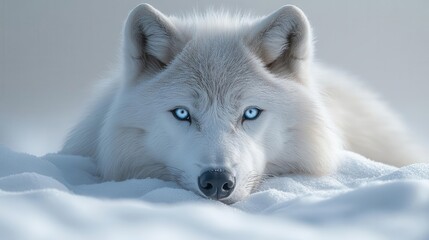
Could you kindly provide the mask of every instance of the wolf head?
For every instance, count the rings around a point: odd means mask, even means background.
[[[105,179],[145,178],[150,177],[175,181],[183,187],[203,196],[229,203],[242,199],[254,190],[262,179],[269,175],[281,175],[293,172],[323,175],[333,169],[339,144],[335,131],[319,99],[319,94],[311,78],[312,46],[311,30],[307,19],[301,10],[293,6],[286,6],[266,17],[254,18],[224,14],[210,14],[185,18],[167,17],[149,5],[143,3],[130,13],[124,27],[123,56],[121,75],[121,85],[105,120],[99,139],[98,159],[101,173]]]

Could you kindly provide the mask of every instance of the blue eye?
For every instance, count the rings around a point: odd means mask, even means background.
[[[255,107],[251,107],[246,109],[243,115],[243,120],[253,120],[257,119],[262,111],[261,109]]]
[[[191,122],[191,120],[190,115],[188,110],[184,108],[178,108],[171,110],[171,111],[174,117],[178,120],[183,121],[187,121]]]

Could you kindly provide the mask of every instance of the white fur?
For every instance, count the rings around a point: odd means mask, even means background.
[[[416,147],[409,142],[407,133],[395,116],[370,92],[344,75],[312,63],[313,50],[311,28],[303,12],[294,6],[286,6],[266,17],[254,18],[248,16],[209,12],[205,15],[198,15],[181,18],[165,16],[149,5],[143,3],[131,12],[124,27],[123,58],[121,68],[110,87],[94,106],[89,114],[71,133],[61,152],[95,157],[102,177],[107,180],[117,180],[152,177],[175,181],[185,188],[198,192],[197,177],[208,168],[227,168],[236,178],[236,189],[225,202],[234,202],[248,195],[266,175],[282,175],[290,172],[321,175],[335,170],[338,152],[344,147],[375,160],[398,166],[424,160]],[[169,111],[179,106],[186,107],[191,113],[192,123],[177,121]],[[242,121],[243,111],[250,106],[256,106],[264,110],[258,119]]]

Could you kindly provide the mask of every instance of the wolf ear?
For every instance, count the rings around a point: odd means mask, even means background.
[[[277,74],[287,74],[300,81],[305,81],[306,77],[306,69],[312,61],[313,50],[312,41],[312,34],[310,25],[304,13],[298,8],[292,5],[288,5],[283,7],[266,17],[256,24],[256,29],[252,29],[252,34],[250,34],[249,43],[250,47],[262,60],[271,71]]]
[[[160,70],[171,61],[178,51],[180,43],[179,34],[170,19],[148,4],[141,4],[132,10],[129,15],[124,26],[123,53],[123,58],[124,70],[133,80],[143,73],[153,73]]]

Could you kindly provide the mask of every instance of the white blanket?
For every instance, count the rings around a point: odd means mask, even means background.
[[[344,152],[341,166],[336,174],[320,178],[297,175],[271,179],[262,185],[260,190],[246,199],[231,206],[201,198],[189,191],[183,190],[175,184],[154,179],[130,180],[119,182],[101,182],[96,175],[93,160],[81,157],[50,154],[40,158],[25,154],[13,152],[0,146],[0,239],[197,239],[419,239],[429,239],[429,164],[416,164],[401,168],[397,168],[370,161],[359,155],[349,152]]]

